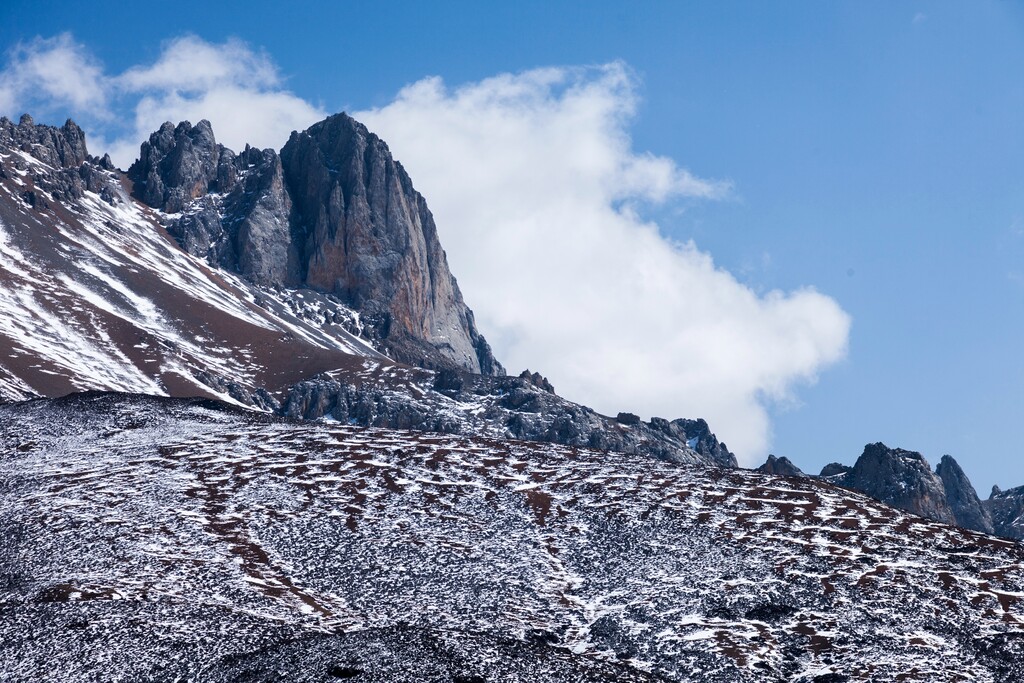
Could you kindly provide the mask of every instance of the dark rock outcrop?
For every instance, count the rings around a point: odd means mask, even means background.
[[[853,469],[852,467],[834,462],[824,466],[819,475],[819,478],[829,481],[834,481],[843,477]]]
[[[490,377],[452,371],[433,372],[392,369],[383,373],[379,368],[360,375],[341,377],[326,375],[294,385],[282,403],[280,414],[294,418],[315,419],[326,416],[347,424],[430,431],[552,443],[601,449],[614,452],[643,454],[667,461],[736,467],[736,457],[715,437],[704,420],[654,418],[648,423],[627,424],[564,399],[535,384],[532,377]]]
[[[547,378],[536,372],[531,373],[529,369],[526,369],[518,376],[522,379],[524,379],[537,387],[552,394],[556,393],[554,388]]]
[[[60,127],[35,124],[31,116],[25,113],[16,125],[5,117],[0,117],[0,147],[26,154],[50,167],[44,172],[30,169],[24,160],[15,156],[7,162],[16,170],[22,172],[28,187],[22,193],[22,200],[34,209],[43,210],[50,207],[44,193],[58,203],[73,207],[87,190],[98,193],[107,203],[115,203],[119,192],[117,175],[108,155],[98,159],[89,155],[84,132],[71,118]],[[0,165],[0,180],[13,174]]]
[[[995,531],[990,514],[983,506],[972,484],[955,459],[948,455],[944,455],[936,468],[936,473],[942,482],[949,507],[958,525],[965,528],[991,533]]]
[[[756,471],[783,476],[804,476],[806,475],[786,457],[777,457],[770,453],[766,462],[757,468]]]
[[[990,497],[982,503],[983,507],[991,520],[995,534],[1009,538],[1024,539],[1024,486],[1003,490],[993,487]]]
[[[61,128],[43,125],[35,125],[33,118],[25,113],[16,125],[5,117],[0,118],[0,139],[5,146],[27,153],[54,168],[76,169],[84,163],[88,157],[84,133],[78,125],[69,118]]]
[[[882,443],[868,444],[852,469],[843,475],[828,478],[835,483],[858,490],[893,506],[930,519],[952,524],[958,523],[948,502],[942,479],[934,472],[920,453],[897,448],[893,449]]]
[[[281,154],[286,179],[297,213],[297,235],[303,240],[303,283],[314,289],[336,293],[367,316],[382,343],[394,358],[419,366],[459,368],[482,374],[504,374],[480,334],[449,269],[430,210],[401,165],[393,159],[386,144],[354,119],[338,113],[300,133],[293,133]]]
[[[463,370],[488,375],[505,374],[484,338],[477,331],[472,311],[466,306],[439,242],[432,215],[401,165],[392,158],[386,144],[349,116],[339,113],[299,133],[294,133],[280,153],[248,148],[237,155],[216,142],[209,122],[165,124],[142,145],[140,158],[128,171],[137,198],[167,214],[168,229],[185,250],[265,286],[309,289],[334,294],[360,312],[365,336],[394,359],[420,367]]]

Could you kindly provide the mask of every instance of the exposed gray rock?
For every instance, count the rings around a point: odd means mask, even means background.
[[[22,151],[55,168],[76,169],[84,163],[88,156],[84,132],[71,118],[60,128],[43,125],[35,125],[32,116],[23,114],[17,126],[5,117],[0,117],[0,143],[10,148]]]
[[[897,448],[891,449],[881,442],[867,445],[851,471],[839,478],[829,478],[835,483],[861,491],[879,500],[899,508],[930,519],[953,524],[958,523],[947,499],[943,482],[920,453]]]
[[[994,486],[990,497],[981,503],[992,521],[995,534],[1002,536],[1017,539],[1024,539],[1024,486],[1014,488],[1003,491],[998,486]]]
[[[973,486],[966,475],[952,456],[944,454],[936,468],[936,473],[942,481],[948,504],[958,525],[965,528],[991,533],[995,531],[990,514],[983,506]]]
[[[169,214],[167,228],[185,250],[265,286],[311,289],[334,294],[361,313],[365,336],[394,359],[421,367],[458,369],[490,375],[505,374],[480,333],[451,273],[430,212],[401,165],[394,161],[385,143],[347,115],[339,114],[292,136],[281,152],[248,148],[237,155],[217,143],[209,122],[165,124],[142,145],[140,158],[128,171],[136,198]]]
[[[646,423],[627,424],[565,400],[533,382],[533,377],[490,377],[452,371],[435,372],[378,367],[368,362],[366,373],[348,373],[344,376],[324,375],[293,386],[282,403],[280,414],[294,418],[315,419],[326,416],[347,424],[505,438],[595,448],[614,452],[643,454],[674,462],[736,467],[736,457],[715,437],[704,420],[665,420],[657,417]]]
[[[482,337],[450,271],[430,211],[401,165],[394,161],[386,144],[354,119],[338,113],[300,133],[293,133],[280,154],[297,217],[296,236],[302,240],[304,283],[311,288],[335,293],[365,314],[367,322],[388,353],[398,360],[423,367],[464,369],[480,374],[505,374]]]
[[[32,168],[16,157],[8,162],[17,170],[28,173],[24,179],[27,185],[21,196],[25,203],[38,210],[48,209],[50,204],[45,195],[61,205],[74,206],[86,190],[97,192],[109,203],[116,202],[118,178],[108,156],[98,160],[88,154],[84,132],[71,118],[61,127],[36,125],[30,115],[24,114],[17,125],[5,117],[0,117],[0,148],[25,153],[49,167],[44,173]],[[0,165],[0,180],[12,175]]]
[[[142,144],[139,159],[128,169],[128,177],[134,182],[134,195],[151,206],[170,213],[180,212],[190,202],[208,193],[218,178],[218,168],[223,148],[216,142],[210,123],[204,119],[194,126],[186,120],[175,126],[167,121]]]
[[[797,467],[786,457],[777,457],[770,453],[766,462],[757,468],[756,471],[783,476],[807,476]]]
[[[537,387],[552,394],[556,393],[554,388],[547,378],[536,372],[531,373],[529,369],[522,372],[519,376]]]
[[[825,480],[842,485],[841,480],[854,468],[840,463],[832,462],[823,467],[818,477]]]

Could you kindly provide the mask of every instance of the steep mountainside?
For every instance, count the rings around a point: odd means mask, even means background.
[[[107,163],[88,157],[82,132],[70,121],[61,129],[36,126],[26,116],[17,127],[0,120],[0,350],[0,397],[13,400],[32,395],[58,395],[87,388],[179,395],[208,395],[264,407],[276,405],[268,392],[277,392],[317,372],[342,368],[364,357],[385,358],[352,332],[359,332],[359,317],[335,297],[308,291],[283,292],[259,287],[229,273],[213,269],[182,252],[159,225],[157,216],[130,198],[121,175]]]
[[[211,402],[94,394],[24,403],[0,409],[0,576],[0,668],[8,680],[119,681],[475,681],[1011,681],[1024,677],[1024,551],[1019,544],[919,518],[820,481],[720,468],[679,466],[640,457],[545,445],[281,420]]]

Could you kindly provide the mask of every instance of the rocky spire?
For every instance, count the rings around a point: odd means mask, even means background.
[[[172,213],[181,211],[189,202],[206,194],[217,179],[220,156],[224,148],[217,143],[209,121],[203,120],[194,126],[186,120],[176,126],[167,121],[142,144],[139,159],[128,169],[128,175],[134,184],[134,195],[151,206]]]
[[[337,294],[361,311],[393,355],[412,364],[457,367],[484,374],[504,373],[475,327],[475,322],[448,267],[430,210],[401,165],[393,159],[386,144],[354,119],[338,113],[300,133],[293,133],[281,153],[285,176],[296,211],[297,234],[303,241],[304,283],[312,288]]]
[[[88,158],[85,135],[81,128],[70,118],[62,127],[35,125],[33,118],[27,113],[21,116],[18,125],[13,124],[7,117],[0,118],[0,143],[7,147],[20,150],[57,169],[78,169]]]
[[[973,529],[989,533],[994,533],[994,529],[991,516],[983,506],[973,486],[954,458],[945,454],[936,468],[936,473],[941,480],[945,491],[948,504],[958,525],[965,528]]]
[[[170,218],[168,227],[184,249],[264,285],[312,289],[336,295],[360,312],[365,331],[386,354],[406,363],[434,369],[457,369],[488,375],[505,374],[482,337],[450,271],[429,209],[400,164],[393,159],[386,144],[354,119],[340,113],[291,136],[279,156],[275,151],[248,149],[237,155],[217,143],[209,122],[165,124],[142,145],[140,158],[128,171],[137,198],[169,214],[188,211]]]

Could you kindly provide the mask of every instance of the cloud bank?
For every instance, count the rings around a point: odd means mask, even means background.
[[[747,464],[764,455],[770,442],[769,403],[791,400],[796,385],[814,381],[821,369],[845,356],[851,319],[833,300],[809,288],[787,293],[775,291],[761,296],[720,268],[692,242],[675,242],[641,215],[643,205],[690,197],[715,199],[729,192],[727,184],[700,179],[667,158],[633,151],[628,130],[637,107],[635,78],[624,65],[615,63],[594,68],[536,70],[449,88],[438,78],[428,78],[404,88],[389,106],[354,114],[385,139],[429,201],[453,270],[483,330],[505,364],[516,371],[527,367],[547,374],[561,394],[613,415],[620,410],[667,417],[703,417]]]
[[[353,113],[387,141],[431,206],[454,273],[499,359],[515,372],[527,367],[546,373],[563,395],[611,414],[626,410],[646,416],[703,417],[748,465],[765,455],[771,439],[769,409],[773,403],[792,400],[796,389],[845,356],[851,320],[834,300],[810,288],[760,295],[719,267],[691,241],[677,242],[644,216],[645,208],[671,202],[713,200],[729,195],[729,183],[702,179],[668,158],[634,150],[629,130],[637,109],[636,78],[624,64],[616,63],[595,67],[542,69],[498,76],[452,88],[434,76],[406,86],[387,107]],[[239,41],[211,44],[189,35],[166,43],[157,61],[110,75],[68,34],[15,47],[0,78],[0,112],[13,116],[20,110],[68,112],[85,121],[94,152],[107,148],[123,168],[137,156],[138,144],[164,121],[210,119],[219,140],[230,146],[280,147],[292,129],[303,129],[327,113],[289,91],[271,58]]]

